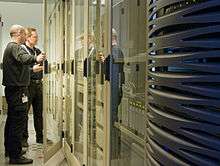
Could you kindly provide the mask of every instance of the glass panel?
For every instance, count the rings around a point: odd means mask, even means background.
[[[65,60],[66,64],[65,81],[65,109],[64,109],[66,113],[66,140],[69,145],[73,144],[72,143],[72,137],[73,133],[72,132],[73,120],[72,103],[72,99],[71,90],[73,90],[71,84],[71,78],[73,73],[70,71],[72,70],[71,67],[71,45],[72,39],[71,41],[72,27],[72,1],[70,0],[68,0],[66,6],[66,10],[65,16],[66,14],[65,20],[66,24],[65,31]]]
[[[63,53],[62,47],[62,41],[60,37],[62,34],[61,28],[62,16],[63,16],[62,11],[62,4],[57,6],[51,13],[47,13],[47,18],[49,18],[48,23],[48,34],[47,38],[48,38],[46,49],[48,58],[47,57],[48,63],[48,74],[45,74],[44,81],[44,92],[45,96],[44,103],[46,109],[46,113],[44,118],[46,122],[46,126],[44,126],[44,133],[47,140],[51,140],[53,142],[47,141],[45,143],[46,147],[46,151],[50,150],[51,147],[57,145],[57,143],[61,142],[62,134],[62,109],[63,111],[62,104],[63,100],[62,89],[62,70],[58,70],[57,66],[61,66],[62,57]],[[51,4],[52,6],[56,5],[49,0],[48,10],[51,9]]]
[[[98,57],[98,53],[106,53],[106,47],[104,44],[104,37],[107,30],[104,31],[106,20],[106,6],[105,1],[98,0],[94,1],[95,0],[89,0],[89,13],[88,48],[88,78],[87,76],[88,84],[88,166],[103,166],[104,164],[103,158],[104,158],[104,117],[104,82],[103,63],[101,63]]]
[[[83,39],[84,35],[84,1],[82,0],[75,0],[75,20],[76,24],[74,25],[75,27],[75,66],[76,70],[75,77],[75,85],[76,83],[75,90],[75,115],[74,128],[75,126],[74,133],[74,153],[77,158],[82,165],[83,161],[83,105],[84,101],[83,100],[84,96],[83,91],[84,87],[83,72],[83,64],[85,56],[84,53]]]
[[[46,18],[48,21],[50,17],[54,11],[55,6],[56,2],[55,0],[46,0],[47,9],[47,13]]]
[[[112,9],[112,45],[110,65],[111,72],[110,76],[111,90],[111,159],[111,166],[132,166],[139,165],[144,166],[144,149],[145,143],[144,138],[146,125],[144,120],[145,110],[145,80],[146,72],[145,74],[146,66],[146,26],[139,26],[144,24],[146,19],[146,0],[133,1],[129,0],[113,0]]]

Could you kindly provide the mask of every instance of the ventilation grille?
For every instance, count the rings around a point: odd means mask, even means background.
[[[148,2],[148,18],[149,22],[148,27],[149,34],[148,57],[148,126],[147,130],[148,136],[147,150],[148,166],[220,166],[220,66],[220,0],[152,0]]]

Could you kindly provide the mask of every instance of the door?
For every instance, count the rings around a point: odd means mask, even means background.
[[[72,1],[72,20],[74,24],[72,26],[72,36],[73,38],[72,43],[72,48],[71,52],[73,53],[73,59],[72,63],[74,67],[74,73],[71,77],[72,81],[72,107],[73,111],[72,122],[72,137],[71,142],[70,153],[68,153],[68,161],[73,165],[82,165],[86,163],[85,155],[86,153],[85,149],[86,145],[86,137],[85,139],[86,129],[85,119],[87,112],[87,104],[86,100],[87,94],[87,84],[86,80],[83,75],[84,63],[86,56],[85,52],[86,48],[85,44],[86,42],[84,38],[85,34],[85,9],[86,5],[85,1],[80,0]]]
[[[88,84],[88,123],[88,156],[87,158],[89,166],[107,166],[109,161],[108,157],[109,153],[108,124],[108,99],[109,94],[108,91],[108,81],[105,69],[106,61],[99,58],[102,56],[104,60],[108,56],[110,48],[110,35],[109,31],[110,25],[110,16],[109,18],[110,10],[110,1],[96,0],[89,0],[88,6],[89,4],[88,30],[88,34],[87,38],[88,42],[87,64],[88,68],[87,78]]]
[[[44,111],[44,154],[44,158],[45,162],[49,160],[62,146],[62,139],[63,133],[62,131],[63,127],[62,123],[63,97],[63,77],[64,69],[63,46],[63,5],[62,1],[57,1],[57,3],[49,1],[45,1],[44,5],[45,17],[45,34],[44,38],[45,42],[45,50],[47,54],[47,61],[44,66],[45,66],[43,84],[43,90],[44,96],[43,94],[44,105],[43,103]],[[52,143],[47,141],[51,139]]]
[[[145,149],[144,151],[145,143],[146,119],[145,99],[146,69],[146,26],[146,0],[112,0],[112,43],[110,59],[110,78],[111,96],[110,94],[111,101],[110,112],[111,116],[110,120],[111,124],[111,131],[110,135],[111,145],[111,153],[110,158],[111,162],[111,166],[133,166],[138,165],[145,166]]]
[[[74,131],[75,133],[74,127],[75,117],[74,119],[75,111],[75,81],[75,70],[74,65],[75,67],[74,54],[74,36],[73,38],[74,27],[72,23],[74,22],[74,1],[70,0],[66,0],[64,6],[65,21],[65,25],[66,25],[64,30],[65,32],[65,60],[64,87],[64,125],[64,139],[64,149],[67,160],[70,165],[76,165],[76,160],[73,155],[74,139]]]
[[[100,62],[99,53],[107,57],[109,48],[109,24],[109,12],[110,6],[107,2],[99,0],[95,1],[89,0],[73,0],[71,1],[66,1],[66,9],[67,9],[65,18],[67,27],[65,31],[66,41],[65,47],[67,51],[66,50],[65,58],[68,64],[67,69],[69,72],[64,74],[65,76],[65,124],[66,128],[65,135],[65,144],[64,148],[67,159],[70,165],[95,165],[105,166],[107,162],[107,153],[109,148],[107,133],[107,111],[105,111],[107,107],[107,89],[104,70],[104,62]],[[72,35],[72,39],[68,37]]]

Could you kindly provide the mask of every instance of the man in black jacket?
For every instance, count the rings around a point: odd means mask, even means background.
[[[43,109],[43,89],[42,84],[43,72],[43,68],[42,64],[38,63],[37,63],[30,65],[30,79],[31,77],[29,88],[29,96],[30,94],[29,103],[29,109],[32,104],[34,121],[34,126],[36,134],[36,142],[42,144],[43,142],[43,115],[42,117]],[[40,54],[41,52],[38,48],[34,47],[37,45],[38,40],[38,36],[37,31],[35,28],[29,27],[25,29],[26,33],[26,41],[24,45],[22,45],[29,54],[32,55],[36,56]],[[28,145],[27,141],[28,137],[28,122],[26,125],[25,131],[23,135],[23,139],[22,144],[23,147],[27,147]]]
[[[30,81],[30,76],[29,65],[35,62],[41,62],[45,60],[46,56],[42,54],[38,56],[31,56],[19,45],[25,42],[26,38],[25,30],[22,26],[18,25],[13,25],[10,29],[10,34],[12,41],[8,43],[7,47],[4,51],[3,60],[3,83],[2,83],[5,87],[5,95],[8,106],[8,115],[6,120],[5,131],[5,154],[9,156],[9,164],[30,164],[34,160],[23,157],[24,152],[22,152],[22,148],[21,144],[22,134],[24,132],[25,124],[27,120],[28,98],[28,88]]]

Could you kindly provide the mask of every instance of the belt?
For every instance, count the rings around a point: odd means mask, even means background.
[[[42,82],[42,80],[35,80],[31,79],[31,82],[34,83],[38,84]]]

